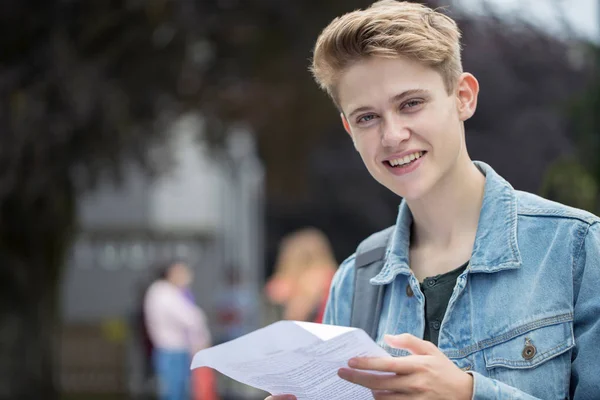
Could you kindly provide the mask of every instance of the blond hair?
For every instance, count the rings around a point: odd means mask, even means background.
[[[320,269],[334,269],[338,267],[329,241],[323,232],[315,228],[309,227],[290,233],[281,240],[278,257],[275,269],[277,275],[282,276],[294,276],[305,271],[313,268]]]
[[[342,72],[355,63],[369,57],[397,58],[403,56],[417,61],[438,71],[442,77],[447,91],[450,94],[462,72],[460,40],[461,34],[455,21],[449,17],[424,5],[404,1],[382,0],[373,4],[367,9],[353,11],[335,19],[324,29],[318,38],[314,49],[312,65],[310,69],[317,83],[337,104],[336,91],[337,80]]]

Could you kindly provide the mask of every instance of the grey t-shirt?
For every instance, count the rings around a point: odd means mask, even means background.
[[[443,274],[425,278],[420,286],[425,298],[425,326],[423,339],[438,345],[439,329],[444,316],[458,276],[466,269],[468,262],[458,268]]]

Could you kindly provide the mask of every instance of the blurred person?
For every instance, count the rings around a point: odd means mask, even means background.
[[[516,190],[487,164],[471,160],[466,147],[464,123],[475,114],[479,90],[478,79],[462,70],[460,32],[454,20],[421,4],[382,0],[363,10],[353,11],[333,20],[317,38],[311,69],[318,84],[327,92],[339,110],[342,122],[371,176],[401,198],[396,224],[363,240],[356,252],[342,263],[334,278],[324,319],[327,324],[362,327],[395,358],[355,358],[337,372],[341,378],[370,389],[376,399],[591,399],[600,396],[600,346],[600,295],[600,219],[593,214]],[[370,371],[391,372],[383,376]],[[279,400],[294,396],[273,396]]]
[[[245,281],[241,270],[234,266],[229,266],[223,270],[224,280],[224,284],[217,294],[215,304],[217,319],[220,328],[219,337],[219,342],[226,342],[237,338],[252,331],[258,323],[258,306],[256,293],[256,289]]]
[[[191,388],[191,398],[194,400],[214,400],[218,398],[216,384],[217,386],[216,378],[214,372],[211,368],[203,367],[201,368],[196,368],[192,371]],[[196,300],[191,288],[188,286],[183,289],[183,296],[195,306],[196,304]],[[190,343],[193,343],[194,330],[189,332],[190,338]],[[193,353],[202,349],[200,346],[200,348],[196,347]]]
[[[177,261],[169,264],[161,273],[159,278],[147,290],[144,301],[144,316],[148,333],[152,343],[153,349],[152,359],[155,373],[158,379],[159,392],[161,400],[190,400],[190,375],[191,355],[197,351],[209,347],[211,342],[211,337],[204,312],[194,303],[190,288],[193,277],[189,266],[183,262]]]
[[[134,378],[134,382],[137,378],[136,392],[144,394],[152,389],[149,389],[152,384],[154,378],[153,353],[153,344],[148,331],[147,326],[144,307],[146,294],[149,288],[155,280],[144,279],[135,290],[135,302],[136,306],[133,315],[132,328],[135,350],[139,356],[139,370],[133,370]]]
[[[216,378],[213,370],[206,367],[202,367],[200,368],[196,368],[190,372],[192,373],[191,381],[191,398],[194,400],[217,400]],[[195,297],[189,285],[183,288],[184,297],[193,305],[196,305]],[[194,339],[193,335],[198,333],[193,330],[188,332],[190,343],[193,343]],[[202,349],[202,347],[196,347],[191,350],[193,350],[192,354]],[[210,347],[210,342],[209,344],[204,347]]]
[[[314,228],[305,228],[292,233],[284,237],[281,241],[274,275],[267,283],[265,289],[267,296],[272,303],[283,306],[283,318],[289,320],[310,321],[320,323],[322,320],[332,279],[336,270],[337,266],[329,241],[324,233]]]

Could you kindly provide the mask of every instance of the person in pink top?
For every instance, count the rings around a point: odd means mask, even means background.
[[[183,262],[172,262],[164,271],[161,277],[151,285],[146,293],[144,301],[144,310],[145,320],[149,336],[153,346],[153,361],[154,369],[158,379],[161,400],[188,400],[190,396],[190,370],[191,354],[199,350],[210,346],[211,338],[204,312],[189,299],[188,294],[189,286],[192,280],[192,273],[189,267]]]

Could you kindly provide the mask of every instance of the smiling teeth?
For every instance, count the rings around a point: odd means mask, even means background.
[[[424,152],[420,151],[421,152],[416,152],[405,156],[402,158],[394,159],[387,161],[389,162],[391,166],[395,166],[404,165],[410,163],[410,162],[423,156]]]

